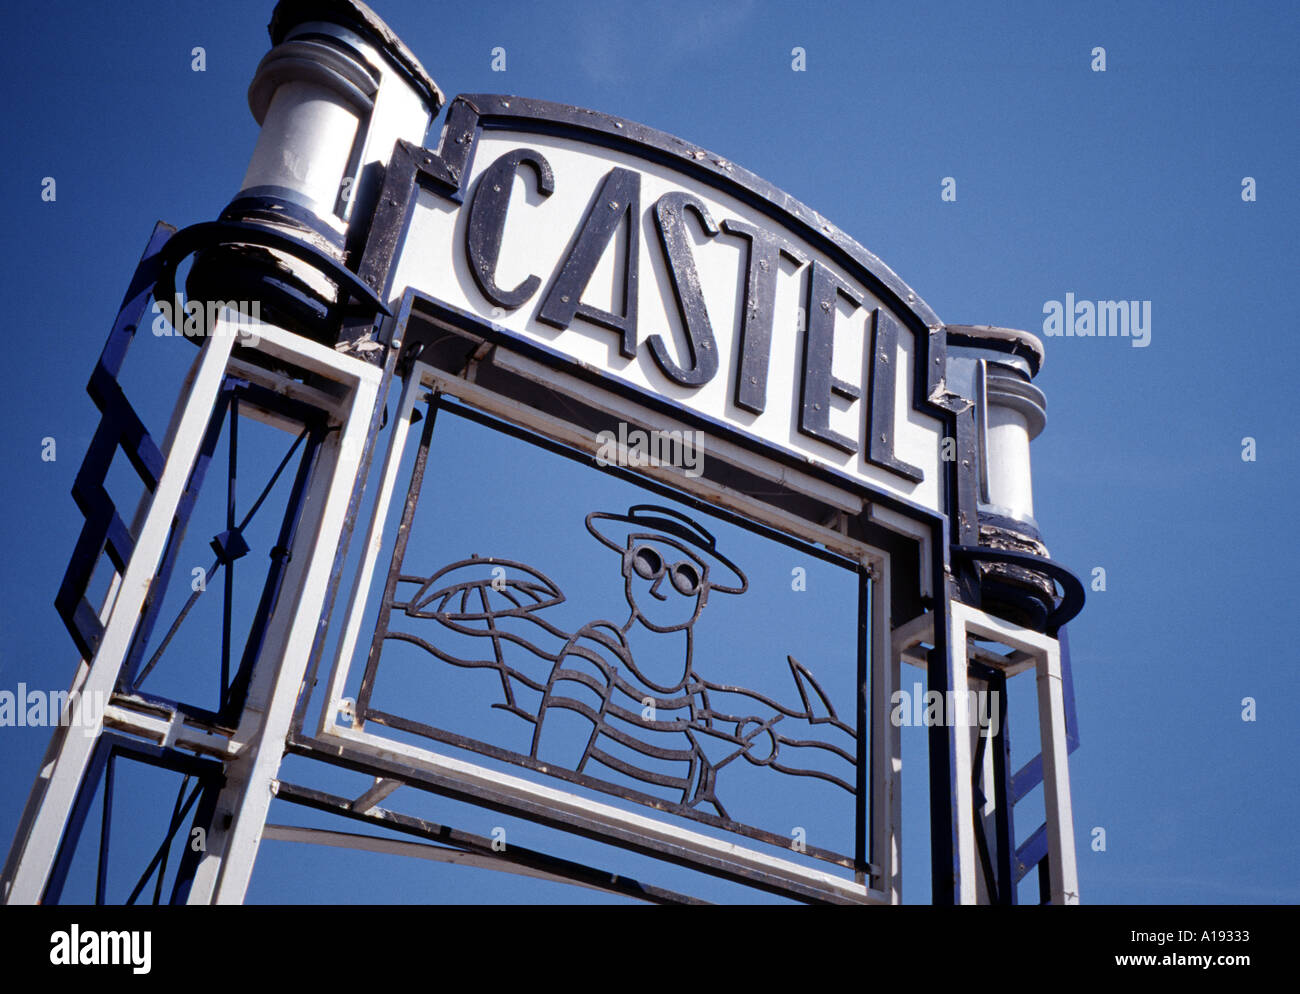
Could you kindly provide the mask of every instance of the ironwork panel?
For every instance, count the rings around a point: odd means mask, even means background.
[[[528,512],[538,526],[573,538],[557,569],[544,571],[521,557],[481,554],[464,523],[446,513],[448,487],[464,487],[463,477],[431,457],[436,427],[470,421],[507,429],[492,419],[445,398],[434,397],[423,420],[352,717],[354,728],[453,748],[707,826],[862,873],[873,872],[869,862],[870,784],[867,728],[870,577],[858,564],[799,542],[785,542],[845,570],[846,599],[838,654],[813,661],[773,645],[771,657],[752,661],[728,657],[725,622],[743,618],[752,582],[734,544],[744,523],[730,518],[725,538],[670,498]]]

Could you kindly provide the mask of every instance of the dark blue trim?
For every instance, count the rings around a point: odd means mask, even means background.
[[[115,380],[142,321],[155,283],[163,267],[163,252],[176,229],[159,221],[154,228],[134,272],[87,388],[103,415],[74,482],[73,497],[86,518],[55,599],[55,606],[83,657],[92,658],[104,633],[97,608],[86,600],[86,594],[102,554],[106,551],[120,573],[134,549],[134,538],[102,485],[114,456],[121,446],[148,493],[153,493],[162,470],[163,457]]]
[[[162,251],[162,265],[155,292],[165,300],[175,299],[175,271],[180,262],[192,253],[229,244],[251,245],[280,251],[318,269],[338,286],[340,298],[352,297],[360,303],[351,309],[370,314],[378,313],[389,314],[388,308],[371,287],[340,262],[307,243],[278,230],[260,224],[235,221],[210,221],[189,226],[172,237]]]

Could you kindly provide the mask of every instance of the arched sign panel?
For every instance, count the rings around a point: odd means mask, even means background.
[[[933,512],[944,512],[941,460],[943,367],[942,324],[929,308],[879,260],[808,208],[724,159],[639,125],[569,107],[511,97],[463,96],[452,103],[439,155],[407,147],[419,177],[405,203],[390,197],[378,207],[375,224],[402,232],[386,261],[393,291],[409,288],[490,324],[572,366],[690,413],[717,434]]]

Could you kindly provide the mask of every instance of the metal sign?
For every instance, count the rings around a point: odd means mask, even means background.
[[[314,741],[595,837],[790,895],[852,901],[897,901],[896,736],[881,719],[898,679],[889,641],[888,606],[916,610],[891,587],[891,556],[848,522],[866,514],[925,541],[951,499],[940,448],[954,414],[944,390],[943,326],[918,297],[876,258],[818,215],[734,164],[632,122],[535,100],[475,95],[452,101],[438,153],[398,143],[358,271],[393,302],[383,338],[404,350],[396,371],[406,380],[367,544]],[[705,606],[747,594],[746,566],[696,518],[649,498],[546,514],[546,528],[572,535],[573,552],[623,591],[621,608],[586,617],[544,564],[452,543],[434,553],[411,547],[412,535],[463,531],[428,509],[421,492],[435,420],[448,409],[607,467],[613,461],[735,519],[835,559],[854,575],[858,595],[841,620],[853,643],[848,653],[815,660],[779,654],[727,673],[723,654],[697,652],[695,637],[718,612]],[[636,463],[632,437],[688,439],[705,468],[654,457]],[[793,513],[751,494],[735,473],[771,480],[798,500]],[[791,838],[796,811],[837,812],[832,832]],[[431,397],[413,460],[407,441],[424,395]]]
[[[390,202],[390,221],[406,224],[390,274],[394,290],[411,289],[488,322],[574,368],[668,402],[708,424],[708,430],[936,511],[941,506],[941,410],[930,403],[943,373],[930,342],[942,324],[883,263],[815,213],[736,165],[650,128],[587,111],[519,98],[474,95],[453,101],[439,154],[416,153],[418,176],[404,203]]]
[[[865,659],[826,657],[817,667],[838,676],[839,694],[828,692],[809,666],[790,655],[738,660],[717,657],[718,638],[700,640],[708,605],[747,594],[750,580],[703,525],[675,508],[650,503],[590,512],[563,533],[579,535],[579,545],[560,557],[571,573],[603,576],[622,593],[612,618],[564,625],[566,617],[584,617],[555,580],[525,562],[476,555],[433,569],[416,565],[442,523],[440,512],[419,505],[429,439],[425,434],[410,487],[355,708],[355,720],[393,727],[788,848],[791,840],[787,824],[764,830],[743,822],[757,792],[781,793],[784,777],[813,778],[834,789],[810,795],[827,808],[857,793],[857,765],[865,760],[865,740],[858,740],[866,701],[854,688],[866,684]],[[375,693],[382,662],[394,669],[393,655],[404,656],[408,676],[388,696],[399,715],[376,705]],[[409,544],[420,509],[425,547]],[[781,775],[751,779],[739,774],[744,766]],[[410,670],[429,691],[412,699]],[[852,867],[853,856],[818,851],[835,862]],[[436,545],[467,541],[458,529]],[[418,717],[441,712],[443,728]],[[547,518],[562,524],[563,514],[552,511]],[[419,650],[402,653],[395,642]],[[494,709],[509,717],[493,721]]]
[[[366,544],[315,740],[376,765],[376,775],[431,779],[472,799],[783,894],[857,901],[889,901],[892,884],[887,850],[897,826],[887,795],[893,776],[881,729],[872,720],[896,683],[888,662],[888,556],[840,534],[805,523],[791,536],[762,526],[774,517],[754,503],[743,516],[697,501],[728,525],[725,538],[687,510],[692,488],[706,494],[713,483],[678,476],[678,488],[608,506],[531,508],[519,516],[570,547],[553,564],[525,561],[501,546],[511,529],[503,524],[486,533],[427,493],[427,472],[458,494],[478,486],[469,469],[438,462],[431,449],[438,428],[456,418],[506,432],[560,432],[560,425],[512,409],[512,423],[498,417],[510,399],[418,362],[407,375]],[[828,632],[804,643],[820,656],[791,651],[801,621],[793,605],[786,621],[789,640],[760,657],[738,658],[727,649],[726,625],[744,625],[752,584],[737,545],[744,530],[777,540],[842,569],[852,597],[844,606],[837,652]],[[576,428],[564,448],[577,496],[593,471]],[[607,466],[640,491],[639,474]]]

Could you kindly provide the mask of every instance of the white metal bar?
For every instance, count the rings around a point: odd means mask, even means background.
[[[179,427],[184,407],[205,354],[201,349],[196,354],[188,369],[178,394],[161,447],[161,452],[170,453]],[[38,772],[37,785],[49,779],[66,734],[61,728],[56,728],[47,745]],[[122,583],[122,575],[114,570],[98,614],[100,624],[106,626]],[[21,815],[15,840],[24,837],[29,831],[37,810],[36,806],[44,792],[33,789]],[[89,659],[81,658],[70,685],[68,698],[69,702],[82,693],[91,668]],[[140,497],[132,520],[131,531],[139,535],[153,495],[146,491]],[[0,889],[0,903],[5,900],[10,884],[6,871]],[[67,726],[70,710],[61,725]],[[15,848],[12,858],[17,859],[18,854]]]
[[[389,509],[411,425],[411,413],[418,393],[422,388],[420,375],[412,374],[406,381],[398,405],[398,412],[381,472],[381,481],[360,561],[344,617],[345,627],[337,647],[334,664],[321,716],[322,724],[326,714],[336,714],[345,691],[349,668],[363,621],[373,575],[383,544]]]
[[[192,361],[183,380],[177,395],[177,401],[173,408],[160,450],[163,454],[170,452],[188,398],[198,370],[203,359],[203,352],[198,352]],[[122,576],[114,570],[100,613],[101,624],[105,623],[120,587]],[[139,496],[131,524],[131,534],[138,534],[150,504],[151,495],[147,490]]]
[[[1055,639],[1033,630],[1021,627],[972,607],[954,601],[953,609],[962,615],[968,634],[998,642],[1011,648],[1040,656],[1058,645]]]
[[[979,890],[976,873],[977,863],[974,827],[971,738],[965,724],[968,711],[961,705],[954,710],[956,724],[948,729],[952,767],[953,803],[957,815],[954,837],[956,864],[959,878],[954,901],[959,904],[978,904]],[[968,688],[967,641],[966,615],[963,604],[949,601],[949,633],[948,654],[949,692],[960,691],[962,705]]]
[[[868,519],[889,529],[911,537],[918,542],[920,571],[920,593],[922,597],[931,597],[933,587],[930,549],[932,539],[931,526],[890,508],[877,504],[869,504],[867,508]]]
[[[1044,654],[1037,671],[1037,687],[1043,769],[1043,785],[1047,828],[1050,889],[1052,904],[1079,905],[1079,893],[1070,789],[1061,666],[1059,645],[1053,645]]]
[[[266,773],[269,747],[276,770],[283,754],[283,741],[269,745],[264,733],[283,649],[287,618],[294,611],[320,523],[320,514],[337,460],[337,442],[331,437],[317,450],[317,463],[302,502],[302,513],[276,611],[269,619],[263,649],[253,671],[235,737],[236,757],[225,769],[226,782],[219,796],[207,838],[207,848],[198,865],[188,898],[190,904],[213,903],[225,869],[232,863],[246,866],[249,874],[256,857],[257,840],[248,838],[248,831],[257,816],[239,821],[244,811],[256,811],[255,784],[268,793],[267,807],[276,771]]]
[[[364,814],[372,809],[403,785],[399,780],[376,777],[372,786],[350,804],[352,810]]]
[[[152,740],[162,746],[185,748],[197,753],[222,759],[233,758],[234,751],[229,738],[209,728],[188,724],[182,714],[175,712],[165,716],[131,706],[135,699],[118,695],[104,709],[104,726]]]
[[[898,626],[893,630],[892,639],[895,654],[902,656],[913,647],[924,642],[933,643],[933,628],[934,614],[926,613],[917,616]]]
[[[889,556],[882,556],[871,589],[871,694],[869,720],[871,724],[870,760],[873,773],[873,789],[871,803],[872,846],[870,861],[881,870],[881,888],[892,904],[900,904],[902,899],[901,790],[901,729],[890,719],[892,699],[900,681],[900,668],[889,626],[889,609],[892,587],[891,561]]]
[[[231,357],[228,369],[230,374],[255,385],[261,386],[288,399],[316,407],[336,417],[341,417],[346,405],[346,399],[338,395],[304,383],[245,360]]]

